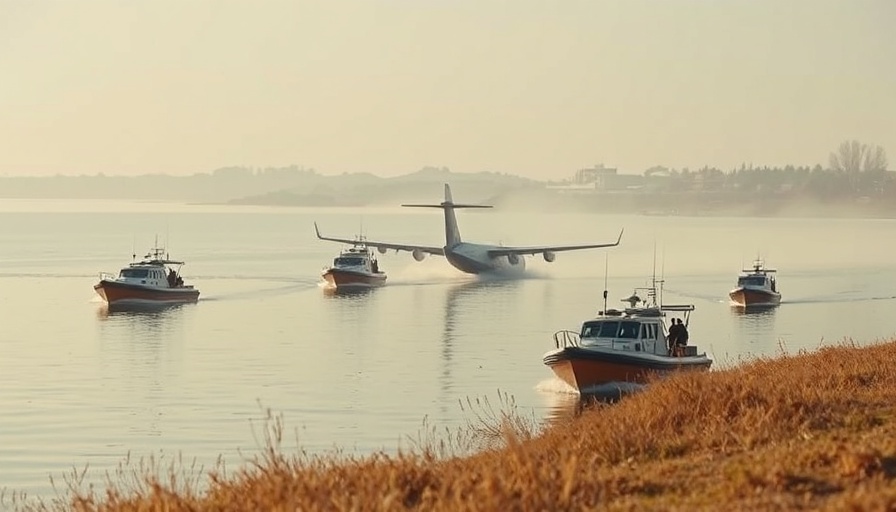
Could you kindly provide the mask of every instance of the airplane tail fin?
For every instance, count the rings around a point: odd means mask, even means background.
[[[454,204],[449,184],[445,183],[445,200],[439,204],[403,204],[402,207],[435,208],[440,208],[444,210],[445,218],[446,247],[453,247],[462,241],[458,227],[454,210],[462,208],[491,208],[492,206],[486,205]]]

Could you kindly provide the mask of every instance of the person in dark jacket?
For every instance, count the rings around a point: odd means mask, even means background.
[[[668,334],[667,341],[669,354],[674,356],[675,348],[678,344],[680,333],[679,324],[676,323],[676,319],[673,318],[670,325],[668,329]]]
[[[687,328],[683,323],[681,319],[678,319],[678,335],[677,342],[679,346],[687,346],[689,338],[689,334]]]

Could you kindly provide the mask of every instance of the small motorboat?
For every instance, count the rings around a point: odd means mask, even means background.
[[[625,300],[631,306],[621,310],[603,308],[596,317],[585,321],[579,331],[562,330],[554,334],[555,349],[543,355],[543,362],[553,370],[557,377],[580,393],[585,393],[611,385],[647,384],[655,376],[683,370],[708,370],[713,362],[705,353],[698,353],[696,346],[687,344],[687,335],[680,336],[681,327],[667,329],[664,320],[668,313],[679,314],[685,333],[694,305],[662,305],[662,300],[656,301],[658,291],[655,279],[651,288],[637,288],[634,294]],[[638,291],[647,291],[647,300],[641,300]],[[671,338],[678,337],[677,343],[670,339],[670,330],[674,333]]]
[[[360,239],[350,247],[341,251],[338,257],[334,259],[332,266],[326,268],[322,271],[321,276],[329,288],[342,290],[368,288],[383,286],[387,278],[386,273],[379,269],[378,262],[372,251],[364,244],[363,239]]]
[[[131,306],[165,304],[196,303],[201,292],[193,286],[185,284],[179,271],[185,262],[170,260],[163,248],[155,247],[141,261],[132,263],[120,270],[118,276],[106,273],[100,273],[100,281],[93,287],[97,294],[111,306]]]
[[[777,289],[776,270],[765,267],[762,259],[755,260],[751,269],[743,269],[742,274],[738,277],[737,286],[728,293],[733,306],[749,308],[774,307],[780,305],[781,295]]]

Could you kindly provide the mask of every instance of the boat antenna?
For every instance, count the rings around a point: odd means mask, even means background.
[[[136,259],[136,253],[135,246],[136,242],[135,241],[136,235],[134,234],[132,234],[132,261],[135,261]]]
[[[605,286],[603,292],[604,306],[603,311],[605,315],[607,311],[608,287],[608,252],[605,252]]]
[[[660,281],[659,296],[658,298],[659,302],[659,306],[662,307],[663,301],[663,296],[662,298],[665,272],[664,270],[665,268],[665,244],[662,249],[661,258],[661,272]]]
[[[664,268],[665,266],[664,255],[661,259],[661,271],[659,279],[657,279],[656,267],[657,265],[657,242],[655,238],[654,242],[653,263],[651,285],[649,289],[656,306],[662,308],[663,302],[663,298]],[[663,248],[663,255],[664,253],[664,246]]]

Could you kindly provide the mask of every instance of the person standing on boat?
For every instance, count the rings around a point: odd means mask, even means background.
[[[676,323],[676,319],[673,318],[669,327],[668,330],[667,342],[668,346],[669,354],[674,356],[676,345],[677,347],[680,334],[680,329],[679,324]]]
[[[679,355],[684,355],[684,347],[686,347],[689,339],[689,334],[686,327],[680,317],[677,321],[677,325],[678,329],[677,344],[679,348]]]
[[[175,287],[176,285],[177,276],[175,270],[172,268],[170,268],[169,271],[167,278],[168,283],[171,288]]]

